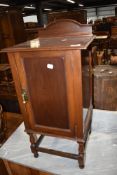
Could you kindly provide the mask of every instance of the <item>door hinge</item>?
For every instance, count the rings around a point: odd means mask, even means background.
[[[27,91],[24,89],[22,89],[22,97],[24,105],[28,100],[28,98]]]

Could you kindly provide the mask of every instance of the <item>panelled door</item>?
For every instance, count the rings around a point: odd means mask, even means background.
[[[42,133],[46,134],[70,137],[75,137],[75,125],[74,92],[74,88],[73,84],[74,84],[72,75],[73,73],[73,65],[70,51],[63,52],[61,51],[58,52],[54,51],[48,52],[50,51],[39,51],[37,52],[23,52],[19,54],[15,60],[21,84],[22,92],[22,98],[22,102],[26,109],[27,113],[27,118],[26,120],[29,125],[31,130]]]

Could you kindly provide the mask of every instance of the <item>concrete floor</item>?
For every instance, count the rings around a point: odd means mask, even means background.
[[[42,153],[40,153],[40,157],[35,159],[30,151],[29,138],[25,132],[24,131],[24,126],[22,125],[18,128],[14,134],[8,140],[1,149],[0,152],[0,157],[4,159],[6,159],[12,162],[34,168],[35,169],[41,170],[57,175],[55,174],[62,175],[117,175],[117,112],[113,112],[98,110],[94,110],[93,117],[92,130],[92,134],[91,134],[87,145],[86,156],[86,164],[84,169],[79,169],[78,164],[76,160],[69,159]],[[67,142],[69,141],[65,140],[60,141],[60,140],[56,138],[50,139],[48,136],[43,143],[43,145],[48,145],[46,146],[54,147],[53,146],[63,150],[72,151],[70,152],[77,150],[77,146],[73,141]]]

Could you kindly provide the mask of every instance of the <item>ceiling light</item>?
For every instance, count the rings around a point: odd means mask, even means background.
[[[46,8],[43,10],[51,11],[53,9]]]
[[[71,3],[75,3],[75,1],[71,0],[66,0]]]
[[[35,7],[31,6],[26,6],[23,8],[28,9],[35,9]]]
[[[79,4],[80,8],[81,7],[85,6],[83,4]]]
[[[0,4],[0,6],[7,7],[11,6],[10,5],[6,4]]]

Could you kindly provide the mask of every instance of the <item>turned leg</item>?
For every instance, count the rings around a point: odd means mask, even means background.
[[[84,168],[85,160],[85,156],[84,147],[84,143],[82,142],[78,142],[79,146],[79,155],[78,160],[79,166],[81,169]]]
[[[36,158],[39,156],[38,152],[36,148],[37,137],[36,134],[29,133],[31,134],[29,134],[30,138],[31,146],[30,145],[31,150],[34,155],[35,159]]]

